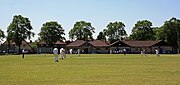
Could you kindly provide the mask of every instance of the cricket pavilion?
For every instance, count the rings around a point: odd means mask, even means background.
[[[77,50],[80,49],[80,52],[84,54],[109,54],[111,49],[112,53],[117,54],[123,53],[123,49],[126,49],[127,53],[135,54],[140,53],[141,50],[146,50],[146,53],[154,53],[156,48],[157,49],[161,52],[159,53],[171,53],[173,52],[173,48],[170,45],[163,41],[117,41],[113,43],[110,44],[110,43],[100,40],[94,40],[88,41],[80,40],[77,40],[73,41],[68,41],[64,42],[60,41],[56,42],[53,47],[55,48],[55,47],[59,49],[61,48],[65,48],[66,49],[66,53],[68,53],[69,49],[73,49],[73,53],[77,53]],[[52,53],[52,47],[49,47],[46,42],[42,41],[38,43],[37,53]]]
[[[16,45],[15,42],[11,41],[7,42],[9,41],[5,41],[0,47],[0,53],[18,53],[19,49],[19,46]],[[31,46],[31,42],[23,41],[22,42],[22,43],[20,47],[20,50],[25,50],[26,53],[35,53],[33,48]]]

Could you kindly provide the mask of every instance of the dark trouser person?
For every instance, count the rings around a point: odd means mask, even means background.
[[[23,59],[24,57],[24,52],[22,57]]]
[[[122,52],[125,54],[123,55],[126,55],[126,51]]]

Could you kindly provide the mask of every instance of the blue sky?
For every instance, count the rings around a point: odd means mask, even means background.
[[[109,22],[121,21],[122,22],[126,25],[126,30],[128,34],[130,34],[133,27],[136,22],[140,20],[146,20],[144,19],[150,20],[153,24],[153,26],[162,26],[163,22],[173,17],[180,19],[180,4],[179,6],[180,0],[0,0],[0,27],[4,31],[6,31],[8,26],[12,21],[14,15],[19,15],[19,14],[29,18],[33,27],[33,31],[34,33],[35,31],[36,35],[32,40],[33,40],[37,39],[38,35],[37,35],[40,31],[42,24],[49,21],[57,21],[65,30],[66,35],[66,39],[70,39],[68,37],[68,33],[70,29],[72,29],[76,21],[80,21],[82,20],[93,23],[92,24],[94,28],[95,26],[95,34],[93,34],[93,35],[95,39],[98,34],[98,33],[104,29]]]

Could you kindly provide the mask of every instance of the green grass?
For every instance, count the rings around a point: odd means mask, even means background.
[[[21,55],[0,55],[0,85],[180,85],[180,55],[161,55],[160,57],[156,57],[156,55],[148,55],[148,57],[142,57],[139,55],[125,55],[127,56],[122,55],[96,54],[82,55],[78,58],[77,55],[73,55],[73,58],[69,58],[69,55],[67,55],[68,58],[57,63],[54,62],[54,56],[51,54],[46,55],[44,54],[37,55],[25,55],[25,59],[21,59]]]

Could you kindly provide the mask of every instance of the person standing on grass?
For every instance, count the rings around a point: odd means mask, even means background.
[[[55,62],[58,62],[58,50],[59,49],[55,48],[53,49],[53,53],[55,57]]]
[[[64,59],[64,49],[62,47],[60,50],[60,59]]]
[[[112,54],[112,49],[110,49],[110,54]]]
[[[25,51],[23,48],[22,53],[23,54],[22,57],[24,60],[24,55]]]
[[[72,59],[72,54],[73,50],[71,49],[69,50],[70,56]]]
[[[141,50],[140,53],[141,53],[141,57],[143,57],[143,50]]]
[[[145,48],[144,50],[141,50],[141,57],[145,56],[148,57],[145,52],[146,52]]]
[[[159,52],[159,50],[157,49],[155,50],[157,57],[160,57]]]
[[[64,48],[63,51],[63,58],[66,58],[66,52]]]
[[[125,56],[126,54],[126,49],[123,49],[123,52]]]
[[[80,57],[80,49],[76,50],[78,51],[78,57]]]

